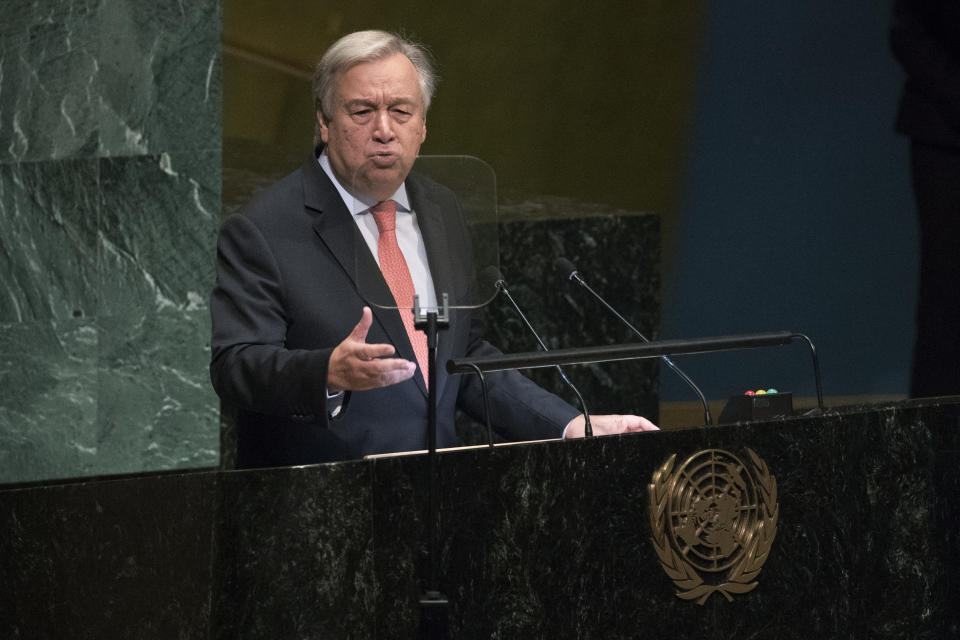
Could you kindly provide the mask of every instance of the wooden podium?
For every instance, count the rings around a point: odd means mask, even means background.
[[[960,637],[960,397],[833,410],[822,415],[740,425],[458,451],[440,455],[441,583],[449,602],[452,639],[520,638],[953,638]],[[425,573],[426,457],[417,455],[295,468],[225,472],[213,470],[0,487],[0,638],[416,638],[419,619],[418,600]],[[749,563],[739,572],[703,570],[722,566],[738,545],[746,547]],[[709,502],[705,486],[727,477],[728,496]],[[752,477],[754,499],[742,501]]]

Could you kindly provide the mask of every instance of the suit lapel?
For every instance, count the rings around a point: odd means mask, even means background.
[[[398,310],[379,307],[371,301],[376,301],[382,305],[388,302],[393,303],[392,293],[368,247],[334,185],[315,159],[308,160],[303,169],[304,206],[312,213],[314,231],[339,263],[360,295],[371,308],[374,318],[380,325],[397,351],[397,356],[415,362],[416,358]],[[426,385],[419,371],[415,377],[422,392],[426,395]]]
[[[453,270],[456,264],[452,255],[446,217],[442,208],[436,199],[430,198],[425,192],[422,181],[411,175],[406,184],[412,207],[416,213],[418,226],[423,237],[438,305],[442,305],[442,296],[445,292],[450,295],[450,304],[457,304],[454,287],[456,282],[453,276]],[[436,361],[437,365],[437,397],[440,397],[448,378],[445,371],[445,362],[452,356],[452,340],[445,334],[449,334],[449,330],[444,330],[439,332]]]

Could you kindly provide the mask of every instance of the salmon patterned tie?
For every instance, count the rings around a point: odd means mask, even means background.
[[[396,235],[396,209],[397,203],[393,200],[387,200],[376,205],[371,209],[379,232],[378,247],[378,256],[381,271],[400,310],[400,314],[426,385],[427,383],[427,370],[428,350],[425,333],[414,328],[413,314],[409,311],[412,307],[415,290],[407,264],[399,247]]]

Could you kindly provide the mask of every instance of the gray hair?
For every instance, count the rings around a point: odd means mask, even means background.
[[[324,120],[328,121],[333,107],[332,103],[337,75],[359,64],[381,60],[399,53],[405,55],[411,62],[417,72],[423,105],[425,114],[429,108],[437,79],[430,53],[425,47],[395,34],[378,30],[367,30],[352,33],[342,37],[331,46],[316,65],[313,80],[313,94],[316,111],[320,112]],[[314,142],[319,143],[321,135],[318,122]]]

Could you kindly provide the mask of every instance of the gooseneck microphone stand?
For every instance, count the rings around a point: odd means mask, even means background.
[[[555,267],[565,274],[567,278],[584,288],[622,323],[628,327],[643,343],[650,343],[649,339],[621,314],[602,296],[598,293],[586,282],[572,262],[565,258],[561,257],[554,262]],[[685,372],[680,369],[667,355],[660,355],[660,360],[676,373],[678,377],[692,389],[700,400],[704,414],[704,421],[706,426],[712,426],[712,418],[707,399],[702,391]]]
[[[429,508],[427,522],[428,532],[429,574],[427,586],[419,601],[421,612],[420,637],[426,640],[445,640],[448,636],[448,600],[439,589],[440,528],[439,517],[439,465],[437,449],[437,423],[436,360],[438,331],[450,327],[448,294],[442,293],[440,313],[435,310],[422,311],[419,306],[419,297],[415,294],[413,309],[415,328],[426,333],[428,352],[427,370],[428,392],[428,417],[427,444],[429,464]]]
[[[545,352],[549,352],[548,348],[520,308],[510,293],[502,274],[498,272],[495,284],[496,288],[504,294],[527,328],[534,337],[541,348]],[[574,393],[578,399],[584,416],[584,435],[587,439],[593,437],[592,425],[589,412],[582,396],[578,389],[569,379],[560,365],[555,367],[564,382]],[[479,373],[479,368],[474,369]],[[489,417],[489,408],[487,412]]]

